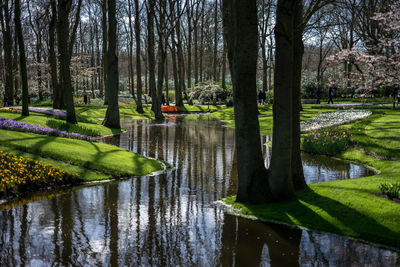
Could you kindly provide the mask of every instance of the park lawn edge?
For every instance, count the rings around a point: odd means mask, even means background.
[[[21,151],[26,152],[80,166],[107,174],[111,174],[115,177],[130,176],[145,176],[157,171],[163,170],[165,164],[160,161],[139,155],[135,153],[119,147],[107,144],[90,142],[81,140],[50,136],[40,135],[29,133],[11,131],[0,129],[0,145],[10,147]]]
[[[370,166],[381,172],[371,176],[352,179],[318,183],[309,185],[310,189],[296,194],[296,199],[280,203],[272,203],[261,205],[254,205],[235,202],[235,196],[228,196],[218,202],[229,208],[229,212],[235,215],[258,220],[289,225],[295,227],[326,232],[348,237],[358,240],[394,250],[400,251],[400,204],[377,195],[379,193],[378,184],[385,182],[400,182],[400,178],[396,173],[396,169],[400,168],[400,162],[381,160],[365,154],[355,148],[350,148],[336,157],[343,160],[355,162]],[[299,210],[303,212],[299,215]]]

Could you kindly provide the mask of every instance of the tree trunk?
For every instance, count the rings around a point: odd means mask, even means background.
[[[57,31],[58,46],[59,58],[61,83],[65,94],[65,98],[67,115],[66,121],[70,123],[77,123],[74,105],[73,96],[72,86],[71,82],[70,63],[71,58],[69,52],[68,42],[69,36],[69,15],[71,8],[72,0],[59,0],[58,3]]]
[[[300,120],[301,98],[301,79],[302,61],[304,50],[304,46],[302,38],[303,34],[303,27],[302,23],[303,19],[303,7],[302,0],[296,0],[294,19],[294,24],[293,57],[294,55],[293,64],[293,86],[292,103],[293,107],[292,112],[292,136],[293,140],[292,145],[292,166],[291,166],[293,185],[295,190],[303,190],[308,188],[305,180],[304,175],[301,157],[301,143]]]
[[[258,41],[257,24],[257,11],[256,0],[241,1],[223,0],[223,14],[224,32],[227,42],[229,63],[232,75],[235,119],[235,127],[237,162],[238,178],[239,182],[237,196],[236,200],[240,202],[263,203],[269,200],[268,174],[264,166],[261,149],[257,104],[256,79],[256,74],[257,56],[258,50],[257,45]]]
[[[21,74],[22,90],[22,116],[29,116],[28,101],[28,91],[27,72],[26,59],[24,41],[23,36],[20,16],[21,12],[20,9],[20,0],[15,0],[15,14],[14,12],[15,18],[14,16],[15,24],[15,29],[18,41],[19,52],[20,70]]]
[[[8,0],[6,0],[0,8],[0,19],[2,31],[3,39],[4,58],[5,76],[5,95],[8,99],[8,105],[11,106],[14,104],[14,92],[13,83],[12,48],[12,40],[10,24],[10,17],[8,6]]]
[[[294,189],[292,179],[292,167],[293,127],[292,123],[293,119],[293,96],[292,91],[293,83],[292,79],[294,58],[293,49],[294,6],[291,0],[278,0],[275,32],[276,48],[275,52],[274,89],[273,120],[273,141],[272,154],[270,168],[270,178],[269,183],[271,188],[271,192],[275,200],[284,200],[294,196]]]
[[[53,108],[58,109],[63,109],[65,108],[63,96],[62,91],[59,87],[57,69],[57,62],[55,50],[55,32],[57,16],[57,9],[55,1],[50,1],[52,14],[49,26],[49,60],[51,80],[51,84],[53,91]]]
[[[226,42],[224,37],[223,43],[223,47],[222,62],[222,77],[221,75],[222,86],[223,90],[226,90],[226,48]]]
[[[107,59],[107,50],[108,42],[107,38],[108,34],[107,23],[107,1],[103,0],[102,5],[102,42],[103,70],[103,76],[104,96],[104,104],[107,105],[108,103],[108,88],[107,73],[108,75],[107,66],[108,66]],[[103,96],[101,91],[100,93],[101,97]]]
[[[191,75],[192,75],[191,71],[192,58],[191,60],[192,52],[192,30],[191,17],[193,14],[192,9],[194,7],[189,6],[189,1],[187,1],[187,18],[188,28],[187,47],[187,74],[187,87],[190,88],[191,88]]]
[[[218,46],[218,1],[215,1],[214,20],[214,38],[213,57],[213,78],[215,82],[218,81],[217,70],[217,64]]]
[[[108,8],[108,38],[107,61],[108,99],[109,104],[106,113],[106,115],[102,124],[107,127],[112,128],[120,128],[120,119],[118,101],[119,80],[118,71],[118,58],[116,54],[117,47],[117,38],[116,36],[117,32],[116,9],[116,0],[107,0]]]
[[[144,113],[142,103],[142,79],[141,64],[140,57],[141,53],[140,32],[140,19],[138,19],[140,14],[139,9],[139,0],[135,0],[135,28],[136,50],[136,66],[137,88],[137,100],[136,98],[137,109],[136,109],[138,113]]]
[[[148,48],[147,46],[148,54],[148,58],[149,80],[149,90],[152,100],[152,109],[154,112],[154,108],[157,103],[156,104],[157,99],[156,92],[155,69],[155,50],[154,31],[154,27],[155,5],[155,0],[150,0],[148,1],[149,7],[148,12],[147,17],[148,15],[148,23],[147,27],[148,33]]]

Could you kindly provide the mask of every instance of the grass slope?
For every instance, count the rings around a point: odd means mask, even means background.
[[[26,117],[20,114],[16,113],[9,113],[0,111],[0,117],[4,118],[18,121],[31,124],[51,128],[46,124],[50,121],[56,121],[60,123],[65,123],[65,120],[57,119],[55,116],[38,113],[30,112],[30,115]],[[99,124],[91,123],[79,122],[78,125],[97,132],[102,136],[120,133],[123,130],[108,128]]]
[[[115,146],[99,143],[93,143],[80,140],[48,136],[38,135],[30,133],[17,132],[5,130],[0,130],[0,144],[26,152],[48,157],[99,171],[105,173],[119,176],[126,175],[132,175],[141,176],[162,169],[162,164],[158,161],[147,158]]]
[[[383,244],[400,249],[400,204],[376,195],[380,193],[378,187],[382,183],[400,183],[400,162],[378,159],[353,148],[349,149],[338,156],[340,159],[355,161],[369,165],[379,170],[379,174],[369,177],[320,183],[310,185],[310,190],[298,194],[296,199],[282,203],[273,203],[265,205],[252,205],[236,203],[234,196],[228,197],[226,203],[240,209],[240,213],[253,215],[261,219],[278,221],[310,228],[363,239],[369,241]],[[354,141],[357,145],[368,153],[387,158],[400,159],[400,112],[382,108],[373,109],[374,114],[367,119],[346,125],[352,133]],[[302,114],[302,119],[316,115],[321,111],[329,111],[327,110],[304,105],[306,113]],[[267,129],[272,125],[272,118],[262,118],[259,123]]]
[[[0,146],[0,151],[12,153],[22,157],[36,160],[42,164],[50,164],[54,167],[57,167],[68,172],[72,174],[79,174],[80,178],[84,181],[94,181],[111,179],[113,176],[105,174],[99,172],[93,171],[80,166],[72,165],[68,163],[48,158],[42,157],[36,154],[29,153],[13,148],[4,146]]]
[[[255,216],[261,219],[281,221],[287,223],[362,239],[391,246],[400,249],[400,204],[375,195],[379,193],[378,185],[383,182],[400,182],[400,177],[398,173],[400,162],[378,160],[354,149],[350,149],[339,156],[344,159],[361,161],[381,170],[380,174],[369,177],[320,183],[310,185],[310,190],[298,194],[296,199],[281,203],[275,203],[264,205],[252,205],[235,203],[235,197],[228,197],[225,202],[241,209],[241,213]]]

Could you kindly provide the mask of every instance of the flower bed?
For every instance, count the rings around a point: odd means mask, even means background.
[[[302,147],[304,151],[311,153],[323,154],[330,155],[334,155],[344,150],[347,146],[350,140],[350,134],[347,130],[340,127],[330,127],[332,128],[314,130],[309,132],[304,138],[302,142]]]
[[[54,136],[65,137],[83,140],[92,141],[96,141],[95,137],[91,136],[83,135],[76,133],[69,133],[65,131],[61,131],[54,129],[39,126],[21,122],[7,119],[0,117],[0,128],[3,129],[18,131],[25,132],[31,132],[33,133]]]
[[[49,115],[60,116],[65,116],[67,115],[66,111],[55,109],[49,109],[41,108],[29,107],[29,111],[32,112],[40,113]],[[22,110],[22,107],[12,107],[12,109]]]
[[[178,112],[180,111],[178,107],[174,106],[162,106],[161,109],[162,112],[167,112],[165,113],[170,112]]]
[[[323,128],[329,127],[336,126],[352,122],[353,121],[363,119],[371,115],[372,113],[371,111],[357,110],[344,110],[342,111],[338,111],[326,113],[323,113],[315,117],[313,117],[305,121],[301,122],[301,131],[302,133]]]
[[[2,170],[0,173],[0,196],[19,195],[17,194],[48,187],[52,187],[57,186],[74,184],[80,181],[79,174],[72,175],[58,168],[53,167],[50,165],[44,165],[34,160],[17,156],[6,152],[0,151],[0,169]]]
[[[21,109],[9,108],[1,108],[0,111],[3,112],[12,113],[16,113],[21,114],[22,112],[22,110]]]

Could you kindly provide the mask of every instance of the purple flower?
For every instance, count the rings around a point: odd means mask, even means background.
[[[29,107],[29,111],[39,113],[51,115],[60,116],[66,116],[66,111],[55,109],[51,109],[39,108]],[[10,107],[14,109],[22,110],[22,107],[18,107],[18,106],[16,107]],[[77,115],[78,117],[78,114]]]
[[[54,129],[30,124],[12,120],[7,119],[0,117],[0,128],[5,129],[18,131],[25,132],[30,132],[34,133],[39,134],[54,136],[66,137],[91,141],[96,141],[96,138],[91,136],[83,135],[82,135],[78,133],[69,133],[65,131],[61,131]]]

